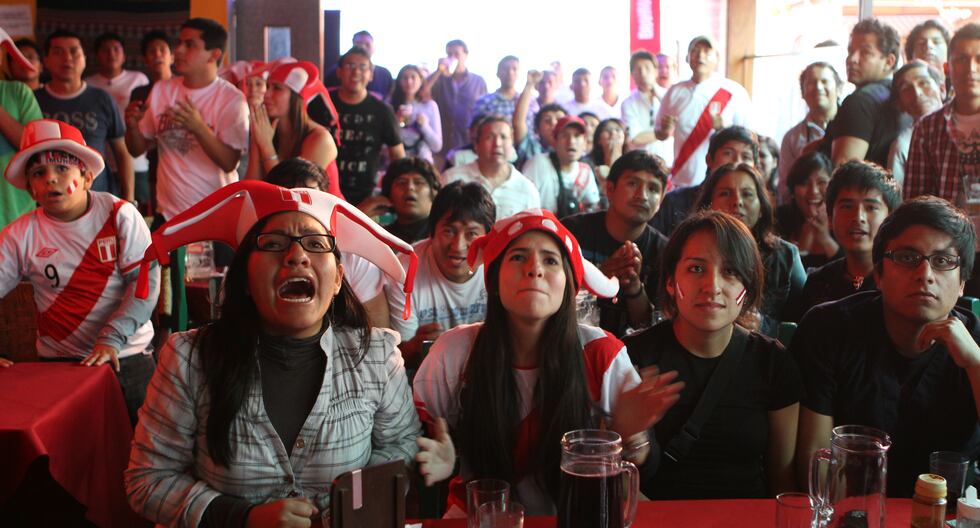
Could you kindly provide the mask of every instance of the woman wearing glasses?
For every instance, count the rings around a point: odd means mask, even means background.
[[[195,241],[217,239],[238,248],[226,278],[220,319],[197,330],[173,335],[164,346],[139,419],[125,481],[130,505],[145,517],[160,525],[269,526],[279,522],[306,522],[328,505],[331,480],[342,473],[391,460],[413,460],[420,430],[394,332],[369,328],[364,310],[345,278],[339,255],[341,249],[367,258],[410,290],[416,260],[410,246],[389,235],[346,202],[313,189],[284,189],[264,182],[246,181],[225,187],[162,226],[144,260],[143,269],[175,247]],[[407,275],[392,251],[407,253],[411,262]]]

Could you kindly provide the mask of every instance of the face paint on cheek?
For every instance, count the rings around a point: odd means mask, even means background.
[[[77,190],[78,186],[77,181],[76,179],[72,179],[69,183],[69,184],[66,191],[68,195],[72,194]]]
[[[745,296],[746,296],[747,290],[743,288],[743,289],[738,295],[735,300],[735,301],[737,305],[741,305],[744,300]]]
[[[679,283],[676,283],[675,286],[676,291],[679,299],[683,299],[686,297],[685,296],[682,291]]]

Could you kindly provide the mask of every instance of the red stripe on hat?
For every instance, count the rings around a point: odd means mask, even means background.
[[[126,202],[118,201],[113,205],[112,212],[87,249],[81,261],[73,273],[68,283],[49,308],[38,315],[38,331],[40,336],[47,336],[59,341],[66,339],[79,327],[94,307],[100,298],[109,278],[116,268],[116,261],[103,262],[100,258],[100,249],[99,240],[108,237],[117,238],[116,219],[118,209]]]

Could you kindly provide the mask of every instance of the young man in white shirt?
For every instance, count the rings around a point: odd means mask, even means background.
[[[401,334],[402,341],[399,347],[409,367],[416,366],[423,360],[420,354],[423,342],[434,340],[445,331],[459,325],[483,321],[485,317],[487,294],[484,284],[482,265],[471,271],[467,262],[467,256],[471,242],[491,230],[496,216],[493,200],[485,188],[478,184],[457,181],[440,190],[432,205],[429,237],[412,245],[419,260],[411,300],[411,313],[407,321],[402,318],[406,296],[398,285],[390,283],[387,289],[392,328]]]
[[[585,112],[593,113],[601,119],[613,117],[603,105],[591,99],[591,74],[589,70],[584,68],[579,68],[573,73],[572,80],[570,87],[574,97],[563,103],[563,107],[565,108],[569,115],[579,116]]]
[[[733,125],[747,126],[751,112],[751,103],[748,93],[740,84],[724,77],[716,72],[720,58],[716,44],[709,36],[698,36],[691,41],[688,50],[688,61],[692,70],[692,78],[674,85],[667,92],[657,114],[656,137],[663,140],[674,136],[674,158],[671,174],[674,187],[687,187],[699,184],[705,177],[707,166],[705,161],[711,132]]]
[[[512,131],[510,121],[498,116],[492,116],[485,119],[478,127],[476,150],[478,157],[477,161],[445,171],[444,178],[447,184],[458,180],[481,183],[490,193],[496,206],[497,219],[507,217],[529,208],[540,207],[541,203],[538,191],[534,184],[508,162],[512,147]]]
[[[559,120],[554,130],[555,151],[548,153],[542,153],[528,160],[523,167],[523,172],[535,185],[540,196],[542,208],[552,211],[560,218],[574,214],[593,210],[599,202],[600,196],[593,172],[590,166],[580,160],[586,151],[586,124],[580,117],[569,115]]]
[[[630,142],[634,148],[643,148],[648,152],[663,159],[668,166],[672,164],[674,155],[673,138],[659,138],[654,132],[657,115],[665,92],[657,83],[658,67],[655,57],[644,49],[634,53],[630,59],[630,68],[631,76],[636,86],[636,90],[622,102],[621,109],[622,117],[627,126]]]
[[[126,144],[133,155],[140,155],[152,148],[158,149],[159,161],[157,173],[157,210],[159,223],[173,217],[221,187],[237,180],[236,168],[242,153],[248,144],[248,113],[244,95],[232,85],[217,76],[217,71],[227,40],[227,32],[216,21],[195,17],[183,23],[175,52],[175,68],[180,77],[156,83],[145,106],[130,106],[127,110]]]

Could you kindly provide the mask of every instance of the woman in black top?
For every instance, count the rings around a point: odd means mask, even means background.
[[[703,183],[694,210],[712,209],[726,212],[740,219],[751,231],[761,255],[765,274],[762,300],[756,319],[749,327],[771,337],[776,336],[780,322],[794,320],[798,311],[798,304],[806,278],[797,247],[774,235],[773,201],[758,170],[746,164],[727,164],[716,169]]]
[[[660,303],[671,320],[623,339],[633,362],[642,367],[657,365],[661,371],[676,370],[685,384],[680,399],[653,428],[657,448],[662,454],[658,469],[643,473],[642,490],[647,497],[658,499],[691,499],[769,497],[794,488],[793,458],[802,381],[794,361],[777,342],[735,324],[761,302],[763,281],[761,258],[751,233],[744,224],[728,214],[711,211],[694,215],[679,226],[665,249],[658,292]],[[682,429],[689,430],[698,430],[697,438],[682,446]],[[695,411],[705,418],[688,421]],[[715,401],[700,409],[702,399]],[[718,396],[703,398],[709,390]]]
[[[816,152],[799,157],[789,171],[787,177],[787,186],[791,192],[791,200],[776,210],[777,230],[780,237],[793,243],[798,247],[804,267],[809,270],[823,265],[837,257],[841,248],[832,235],[826,202],[827,190],[833,170],[830,160],[823,153]]]

